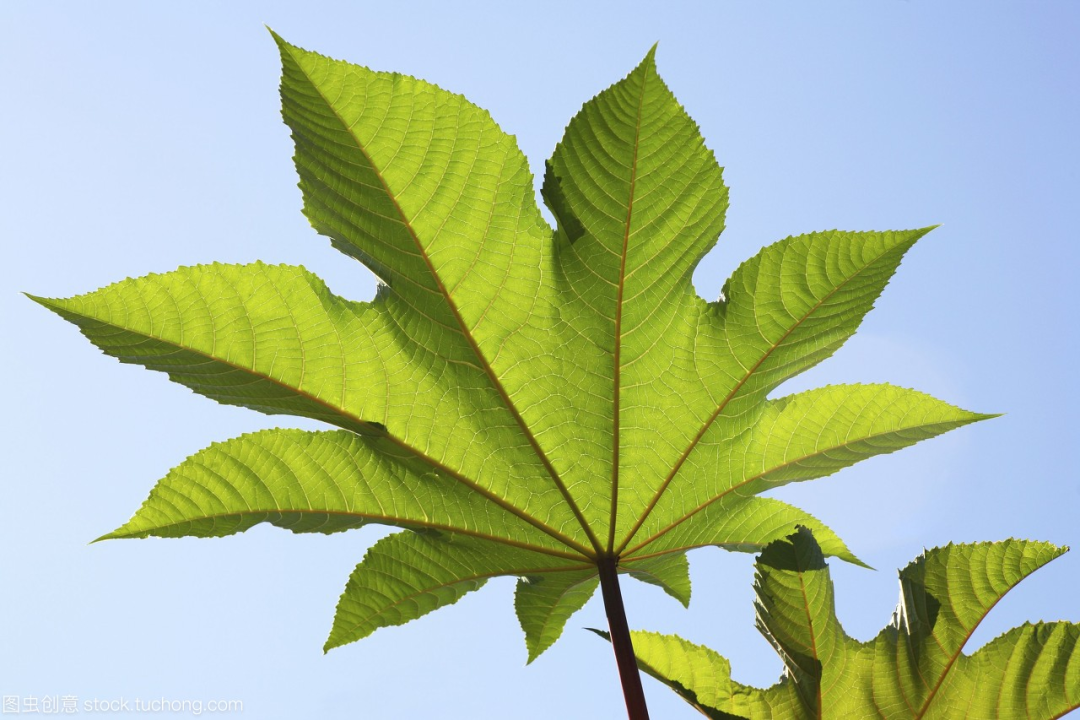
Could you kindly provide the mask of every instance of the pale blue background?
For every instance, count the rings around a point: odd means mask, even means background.
[[[207,401],[155,374],[105,358],[68,325],[16,293],[68,296],[129,276],[212,260],[304,263],[341,294],[364,299],[374,291],[369,274],[314,233],[301,215],[288,135],[278,116],[278,56],[263,22],[301,46],[381,69],[412,73],[469,96],[516,136],[537,171],[580,103],[629,71],[657,39],[659,68],[725,165],[732,201],[726,233],[695,279],[710,300],[737,263],[784,235],[827,228],[884,229],[943,224],[911,253],[860,332],[837,356],[784,390],[832,382],[887,381],[927,391],[968,408],[1008,415],[779,494],[829,522],[879,572],[836,568],[840,614],[853,634],[866,639],[886,622],[897,598],[895,571],[927,545],[1020,536],[1079,546],[1077,323],[1080,4],[1073,2],[946,2],[684,3],[661,10],[656,3],[328,3],[59,3],[6,1],[0,4],[2,109],[0,113],[0,224],[5,420],[0,488],[0,694],[97,698],[241,699],[249,718],[625,718],[609,648],[579,627],[605,625],[598,600],[573,619],[564,639],[530,668],[512,608],[512,580],[497,581],[449,609],[323,656],[320,649],[345,579],[378,531],[303,537],[266,527],[224,540],[113,542],[90,546],[86,542],[123,522],[167,469],[211,442],[282,421]],[[631,627],[681,632],[732,657],[736,678],[765,685],[779,675],[780,663],[752,627],[751,557],[703,551],[693,554],[694,600],[688,612],[650,586],[626,588]],[[973,641],[977,644],[1026,619],[1080,619],[1080,553],[1074,552],[1038,573],[1002,602]],[[656,719],[698,716],[651,679],[646,688]]]

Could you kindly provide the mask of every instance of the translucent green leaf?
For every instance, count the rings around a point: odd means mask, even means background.
[[[666,553],[707,546],[716,546],[729,551],[752,553],[760,552],[769,542],[785,537],[797,526],[811,527],[821,540],[821,545],[828,554],[865,567],[834,532],[813,516],[799,509],[772,498],[752,497],[729,494],[710,506],[707,513],[702,513],[709,521],[682,522],[677,528],[643,550],[637,552],[634,557],[655,557],[647,551]]]
[[[329,649],[361,639],[380,627],[403,624],[446,605],[453,604],[465,594],[479,588],[490,578],[496,576],[578,572],[586,567],[583,563],[554,558],[496,543],[452,535],[422,535],[406,532],[389,536],[373,545],[351,576],[338,604],[333,627],[324,649]]]
[[[677,600],[685,606],[689,606],[691,591],[688,561],[684,552],[673,553],[636,560],[625,564],[626,572],[640,581],[660,587],[669,595]]]
[[[240,532],[260,522],[269,522],[296,532],[331,532],[355,528],[372,522],[421,530],[454,532],[528,548],[552,555],[568,555],[564,546],[447,473],[417,460],[385,438],[358,435],[344,431],[324,432],[278,429],[258,432],[213,445],[184,461],[155,486],[146,502],[128,523],[103,538],[162,536],[222,536]]]
[[[963,683],[948,676],[940,692],[945,700],[933,704],[926,714],[927,718],[948,718],[956,708],[962,708],[968,717],[994,717],[1057,718],[1080,706],[1080,624],[1065,622],[1027,623],[1004,634],[984,647],[974,657],[959,656],[957,676],[975,677],[974,683]]]
[[[526,577],[519,580],[515,596],[515,607],[519,621],[525,633],[530,663],[555,642],[561,635],[568,619],[585,605],[594,593],[599,583],[598,574],[595,568],[571,573],[551,573]]]
[[[804,529],[767,547],[757,562],[756,605],[759,628],[784,661],[785,672],[779,683],[765,690],[744,686],[731,680],[729,663],[716,653],[673,636],[634,633],[634,643],[642,668],[668,685],[705,714],[717,718],[957,718],[1056,718],[1080,705],[1080,624],[1063,622],[1030,624],[1011,630],[969,656],[961,651],[979,623],[1006,592],[1035,570],[1067,550],[1047,543],[1013,540],[938,548],[927,552],[900,572],[901,598],[891,623],[873,640],[863,643],[846,636],[835,615],[832,582],[822,553],[809,530]]]
[[[629,76],[587,103],[569,125],[547,168],[543,194],[561,226],[555,244],[564,289],[561,305],[563,316],[601,351],[601,369],[594,376],[586,410],[603,418],[603,426],[595,431],[606,450],[600,457],[616,459],[592,470],[611,480],[595,487],[591,503],[604,512],[601,537],[612,547],[643,510],[656,479],[664,477],[672,458],[696,430],[695,406],[701,399],[702,383],[694,364],[694,335],[703,305],[690,284],[693,267],[714,244],[723,226],[728,194],[712,152],[705,147],[698,129],[657,74],[653,50]]]
[[[298,531],[332,532],[374,522],[443,535],[444,542],[397,539],[380,544],[352,576],[331,644],[339,644],[445,603],[495,573],[528,578],[517,597],[531,659],[549,645],[592,591],[592,572],[602,564],[660,586],[683,603],[690,597],[685,552],[706,545],[755,552],[801,525],[814,529],[825,553],[858,562],[852,552],[820,521],[763,493],[789,482],[812,479],[982,418],[915,392],[887,386],[834,386],[771,401],[768,397],[782,382],[829,356],[855,331],[907,251],[927,230],[854,233],[834,231],[792,237],[767,247],[735,271],[718,302],[706,302],[693,291],[692,273],[722,231],[728,196],[721,170],[695,124],[658,75],[653,51],[627,76],[582,106],[547,164],[542,193],[559,226],[551,229],[539,213],[529,167],[515,140],[466,99],[418,79],[337,61],[291,45],[275,35],[282,62],[282,114],[292,134],[304,212],[316,230],[382,281],[372,302],[343,300],[302,267],[208,264],[125,281],[70,299],[35,299],[71,322],[108,355],[153,369],[211,399],[264,412],[308,417],[342,429],[328,434],[272,430],[217,444],[191,457],[162,480],[130,522],[106,537],[223,535],[266,521]],[[400,609],[380,609],[389,591],[382,567],[407,573]]]
[[[550,525],[595,547],[594,526],[583,518],[579,499],[567,486],[574,467],[602,454],[590,433],[571,433],[566,420],[573,412],[566,382],[575,380],[574,361],[589,363],[591,342],[561,321],[554,281],[554,260],[549,229],[536,207],[528,165],[512,137],[502,132],[488,114],[460,96],[404,75],[376,72],[299,49],[277,38],[283,62],[282,94],[283,116],[292,130],[305,214],[338,248],[364,262],[392,291],[408,336],[437,340],[430,359],[443,371],[442,397],[488,398],[473,411],[458,414],[478,421],[467,431],[490,440],[497,450],[473,449],[482,464],[500,460],[511,447],[529,455],[511,460],[515,473],[527,475],[515,485],[537,505],[531,512],[552,513]],[[462,349],[458,364],[445,363],[443,346]],[[457,441],[456,449],[471,449],[472,441]],[[558,372],[559,363],[567,363],[569,372]],[[560,348],[565,357],[553,356],[552,348]]]
[[[918,392],[886,385],[840,386],[819,389],[760,404],[756,412],[756,422],[725,442],[710,448],[708,470],[697,482],[671,490],[657,508],[656,517],[670,520],[646,539],[630,548],[629,553],[705,544],[701,538],[703,529],[713,528],[745,507],[744,498],[786,483],[822,477],[874,455],[891,452],[971,422],[990,417],[964,411]],[[834,555],[832,539],[823,535],[823,542]],[[772,535],[766,543],[782,535]]]
[[[525,631],[530,663],[558,639],[570,617],[584,606],[595,592],[599,582],[597,570],[591,569],[575,573],[549,574],[523,578],[519,581],[515,598],[515,605],[519,621]],[[673,553],[626,562],[623,572],[645,583],[656,585],[685,606],[690,602],[689,566],[684,553]]]
[[[173,380],[222,403],[244,406],[271,414],[283,413],[310,417],[359,432],[370,431],[372,422],[384,423],[389,419],[377,393],[387,382],[379,360],[380,340],[387,339],[386,319],[362,305],[332,295],[321,280],[302,268],[257,263],[249,265],[202,265],[115,283],[95,292],[68,299],[33,298],[77,325],[86,337],[106,353],[124,361],[167,373]]]
[[[740,718],[797,718],[802,717],[794,683],[787,675],[778,683],[765,691],[732,681],[729,661],[709,648],[691,643],[677,636],[641,631],[632,633],[640,669],[669,687],[701,713],[716,720],[736,720]]]
[[[781,240],[742,265],[725,286],[723,301],[708,305],[694,297],[697,319],[694,330],[674,345],[685,348],[698,381],[670,401],[669,413],[693,413],[682,422],[664,426],[665,432],[681,434],[670,446],[679,451],[651,468],[651,477],[663,478],[628,534],[621,547],[638,547],[653,540],[669,526],[672,514],[695,509],[726,488],[740,485],[743,478],[733,476],[724,460],[734,444],[737,449],[755,431],[757,423],[776,414],[764,397],[782,382],[831,355],[853,333],[896,268],[903,254],[926,230],[893,233],[820,233]]]

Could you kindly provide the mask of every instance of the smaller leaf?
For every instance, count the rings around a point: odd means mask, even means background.
[[[783,658],[786,672],[779,682],[766,690],[743,686],[731,680],[728,662],[712,651],[675,637],[639,632],[632,635],[641,668],[668,685],[693,706],[712,718],[897,718],[1056,718],[1080,706],[1080,624],[1063,622],[1028,624],[1002,635],[968,657],[960,652],[978,624],[1007,591],[1036,569],[1068,550],[1045,543],[1015,540],[943,547],[928,551],[901,572],[901,601],[891,623],[874,639],[863,644],[846,635],[835,616],[832,582],[820,548],[809,530],[803,529],[769,545],[758,559],[755,587],[758,627]]]

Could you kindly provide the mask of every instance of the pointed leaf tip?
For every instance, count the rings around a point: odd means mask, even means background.
[[[658,41],[650,47],[650,48],[643,59],[639,64],[638,68],[649,68],[656,72],[656,62],[655,58],[658,46]]]
[[[277,45],[281,46],[290,45],[287,41],[268,25],[264,24],[265,29],[267,30],[274,40]]]
[[[26,292],[22,292],[23,295],[32,301],[51,310],[53,309],[53,303],[55,303],[55,299],[39,296]]]
[[[910,241],[912,246],[935,230],[940,227],[940,224],[933,224],[931,225],[925,226],[903,231],[893,231],[899,233],[905,233],[909,235],[911,239]],[[906,255],[906,250],[904,254]]]
[[[601,638],[610,642],[610,634],[606,631],[594,628],[589,627],[585,627],[584,630],[588,631],[593,633]]]
[[[129,529],[135,519],[140,515],[137,511],[136,514],[132,519],[113,530],[94,539],[88,544],[95,544],[103,541],[117,539],[144,539],[149,536],[145,534],[140,535]]]
[[[271,35],[278,48],[283,60],[287,52],[290,55],[296,51],[307,52],[298,46],[289,42],[271,28],[269,26],[265,26],[267,30]]]

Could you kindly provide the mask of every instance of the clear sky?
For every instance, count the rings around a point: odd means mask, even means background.
[[[518,139],[537,172],[581,103],[628,72],[657,40],[659,69],[716,151],[732,193],[727,232],[694,277],[701,294],[712,300],[736,264],[785,235],[824,229],[896,229],[942,224],[910,253],[862,329],[836,356],[777,393],[837,382],[889,382],[926,391],[969,409],[1006,415],[777,494],[828,522],[878,572],[834,565],[839,613],[851,633],[866,639],[886,623],[897,599],[896,571],[926,546],[1015,536],[1080,546],[1077,402],[1080,151],[1080,4],[1073,2],[838,2],[580,3],[265,2],[97,3],[5,0],[0,6],[2,89],[0,184],[0,308],[6,405],[0,497],[0,695],[242,701],[248,718],[625,718],[610,649],[579,627],[605,625],[599,597],[569,623],[565,638],[529,668],[508,579],[496,581],[452,607],[323,656],[320,650],[345,578],[380,532],[372,528],[333,536],[298,536],[267,526],[221,540],[88,541],[124,522],[168,469],[213,441],[290,421],[210,402],[156,374],[103,357],[70,326],[17,293],[69,296],[130,276],[213,260],[303,263],[346,297],[368,299],[375,288],[367,270],[336,252],[302,218],[288,135],[277,109],[278,56],[264,23],[301,46],[379,69],[408,72],[469,96]],[[688,612],[653,587],[626,586],[630,627],[680,633],[732,657],[736,679],[767,685],[780,674],[780,662],[753,628],[750,557],[715,550],[691,554],[694,597]],[[1036,573],[1000,604],[974,639],[976,645],[1027,619],[1080,619],[1080,550]],[[698,717],[664,688],[646,681],[654,718]]]

